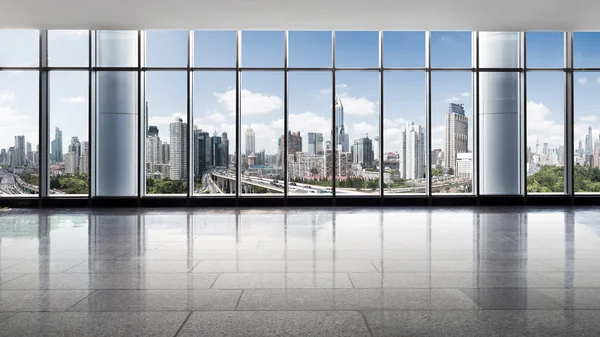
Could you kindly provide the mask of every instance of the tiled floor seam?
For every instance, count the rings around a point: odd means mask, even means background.
[[[82,261],[82,262],[68,268],[60,272],[61,274],[64,273],[65,273],[70,270],[84,263],[88,262],[90,261]],[[88,271],[87,273],[89,273]]]
[[[73,308],[83,301],[91,296],[91,295],[95,294],[98,290],[96,289],[91,292],[86,296],[84,297],[68,308],[62,311],[67,312],[68,312]]]
[[[186,317],[183,322],[174,335],[174,337],[177,337],[180,333],[187,322],[193,313],[193,311],[190,311]]]
[[[242,292],[241,290],[240,295],[236,304],[234,311],[237,311],[243,295],[244,293],[244,289],[242,289]]]
[[[216,283],[221,274],[222,273],[218,273],[218,274],[215,278],[215,279],[208,289],[213,289],[213,287]]]
[[[361,315],[362,318],[368,331],[370,336],[372,337],[374,336],[373,332],[372,332],[367,320],[363,312],[361,311],[357,311],[358,314]]]

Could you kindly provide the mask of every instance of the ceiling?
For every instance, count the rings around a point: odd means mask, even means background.
[[[467,30],[490,31],[558,30],[564,31],[600,30],[600,1],[596,0],[348,0],[147,0],[0,0],[0,28],[75,29],[233,29],[237,30],[254,29],[349,30]]]

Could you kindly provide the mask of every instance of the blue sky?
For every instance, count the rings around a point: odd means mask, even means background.
[[[378,134],[380,104],[384,107],[385,152],[398,151],[399,132],[405,122],[410,121],[425,126],[425,73],[421,71],[390,71],[383,73],[384,101],[380,102],[380,80],[378,71],[339,71],[335,74],[336,94],[341,96],[345,107],[346,129],[351,139],[362,137],[367,131],[371,138]],[[277,138],[283,134],[284,95],[284,75],[281,71],[258,70],[244,70],[241,75],[242,99],[242,135],[249,126],[255,130],[257,139],[256,149],[277,153]],[[288,74],[289,122],[290,131],[301,131],[306,149],[308,132],[323,132],[327,141],[331,128],[332,71],[298,71]],[[0,75],[0,149],[14,145],[14,135],[24,134],[35,150],[37,144],[38,114],[37,90],[38,76],[36,71],[2,71]],[[235,96],[236,74],[232,71],[194,71],[193,122],[207,132],[227,132],[232,144],[235,140]],[[528,137],[557,146],[563,144],[562,129],[564,122],[563,73],[531,72],[528,76]],[[87,141],[87,72],[51,72],[50,111],[51,135],[56,125],[63,130],[63,145],[65,152],[72,135]],[[169,142],[168,125],[176,115],[185,119],[187,77],[184,71],[147,71],[145,96],[150,105],[149,124],[158,126],[162,140]],[[465,104],[471,130],[470,141],[472,145],[472,72],[440,71],[431,75],[432,111],[432,148],[443,148],[443,126],[448,103],[457,101]],[[242,33],[241,66],[267,68],[284,66],[284,31],[249,31]],[[332,47],[331,32],[312,31],[308,32],[290,31],[288,37],[289,67],[330,67]],[[336,66],[354,68],[378,67],[379,33],[374,31],[360,32],[336,32]],[[575,77],[575,141],[586,136],[588,124],[594,127],[594,137],[598,138],[600,106],[600,73],[577,73]],[[385,67],[419,68],[425,66],[425,32],[383,32],[383,61]],[[200,31],[194,35],[194,64],[198,67],[235,67],[236,35],[234,31]],[[187,31],[148,31],[146,43],[146,65],[160,67],[185,67],[187,63]],[[431,62],[433,67],[471,67],[471,32],[431,32]],[[51,31],[49,38],[50,66],[87,66],[88,32],[72,31]],[[0,31],[0,66],[36,66],[38,58],[38,33],[34,31]],[[527,67],[563,67],[563,33],[536,33],[527,33]],[[600,67],[600,46],[596,43],[599,33],[575,33],[575,67]]]

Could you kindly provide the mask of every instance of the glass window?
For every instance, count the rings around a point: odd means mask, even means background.
[[[560,68],[564,67],[564,32],[526,32],[526,66],[529,68]]]
[[[480,193],[488,195],[517,195],[522,194],[522,157],[521,132],[520,85],[520,74],[516,72],[480,72],[479,77],[479,163]]]
[[[431,67],[438,68],[457,68],[455,67],[470,68],[472,65],[472,32],[441,32],[435,31],[430,34],[431,56]]]
[[[40,45],[39,38],[39,30],[4,30],[0,29],[0,67],[38,67],[39,63],[39,49]]]
[[[241,139],[240,159],[241,175],[241,194],[282,194],[284,181],[283,165],[285,140],[284,136],[283,105],[283,89],[284,79],[283,72],[275,71],[244,71],[242,77],[240,99],[241,115],[240,134],[245,135]],[[249,160],[245,153],[253,148],[259,153],[261,165],[257,165],[255,161]],[[250,137],[253,133],[254,137]]]
[[[520,45],[520,37],[518,32],[479,32],[479,68],[516,68],[520,66],[520,57],[519,53]]]
[[[267,68],[283,68],[285,57],[285,36],[283,31],[244,31],[242,34],[242,52],[241,65],[244,67]]]
[[[183,71],[147,71],[146,76],[145,112],[147,117],[146,137],[145,144],[146,194],[187,194],[188,162],[187,86],[187,73]]]
[[[148,30],[146,33],[146,50],[145,54],[147,67],[187,67],[188,63],[188,31]]]
[[[48,65],[54,67],[87,67],[89,64],[89,36],[90,32],[86,30],[52,30],[48,32]]]
[[[49,99],[49,122],[50,127],[48,148],[49,152],[49,172],[50,192],[52,196],[79,194],[89,194],[88,180],[90,151],[88,137],[88,87],[89,77],[87,71],[51,71],[49,77],[50,94]]]
[[[0,71],[0,173],[1,177],[0,192],[1,196],[20,195],[37,195],[39,183],[39,157],[38,153],[39,127],[39,73],[35,71]]]
[[[351,67],[374,68],[379,67],[379,31],[335,31],[335,64],[337,68],[346,67]]]
[[[526,162],[527,168],[527,193],[548,193],[553,192],[564,193],[564,160],[565,156],[564,135],[564,72],[528,72],[527,77],[527,158]]]
[[[296,71],[288,73],[288,130],[289,130],[287,143],[288,153],[288,194],[309,195],[331,195],[332,182],[325,171],[332,166],[333,161],[331,156],[326,156],[325,150],[327,142],[331,143],[332,119],[331,115],[332,97],[332,75],[330,71],[324,72],[303,72]]]
[[[426,77],[424,72],[385,71],[384,76],[384,135],[383,139],[384,151],[383,163],[384,177],[384,194],[392,195],[402,193],[426,193],[425,187],[427,147],[426,102]],[[434,168],[441,166],[437,159],[442,149],[431,150],[436,153]]]
[[[371,71],[337,71],[336,76],[336,89],[335,122],[334,129],[336,133],[335,145],[326,148],[326,156],[333,155],[334,150],[336,154],[336,196],[356,194],[364,196],[379,194],[380,161],[379,140],[380,91],[379,80],[379,73]],[[328,176],[334,176],[333,168],[327,171]]]
[[[431,159],[432,193],[472,193],[473,189],[472,183],[474,174],[473,163],[473,120],[472,97],[472,72],[432,72],[431,77]]]
[[[598,116],[600,115],[600,101],[598,98],[598,88],[600,85],[600,73],[596,72],[577,72],[573,74],[575,79],[574,88],[574,153],[575,157],[574,162],[574,187],[576,193],[580,193],[591,192],[595,193],[600,192],[600,120]]]
[[[575,68],[600,68],[600,46],[597,42],[600,37],[600,32],[575,32],[573,35],[573,60]]]
[[[194,67],[236,67],[237,50],[237,42],[236,31],[212,31],[198,30],[194,32]]]
[[[193,144],[193,159],[191,163],[194,168],[194,193],[200,195],[220,195],[235,194],[236,188],[236,165],[232,157],[235,153],[236,143],[236,73],[232,71],[194,71]],[[227,143],[223,142],[226,137]]]
[[[421,68],[425,67],[425,61],[426,57],[425,53],[426,47],[426,39],[425,32],[384,31],[383,34],[383,66],[386,67],[411,68],[412,67]]]
[[[331,67],[332,63],[332,31],[289,31],[288,36],[288,67],[303,67],[326,68]]]

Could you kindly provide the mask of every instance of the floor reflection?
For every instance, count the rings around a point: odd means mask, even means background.
[[[356,310],[360,311],[473,309],[478,310],[555,310],[600,309],[600,221],[600,212],[590,209],[488,209],[274,209],[252,210],[226,209],[204,210],[49,210],[31,211],[15,210],[4,212],[0,224],[0,312],[68,310],[82,312],[111,311],[230,310]]]

